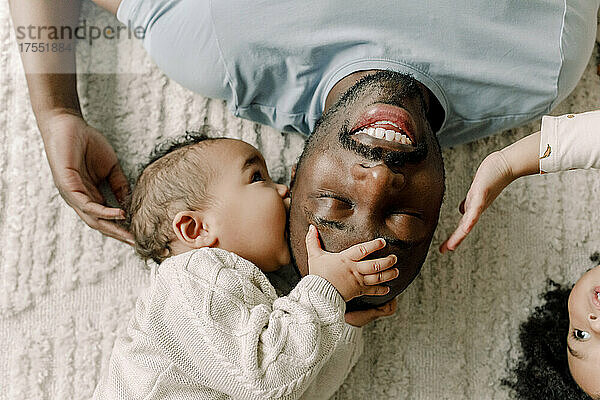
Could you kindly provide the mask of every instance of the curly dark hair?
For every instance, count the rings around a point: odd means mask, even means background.
[[[168,139],[158,144],[150,155],[148,163],[140,168],[141,172],[128,202],[127,216],[131,232],[134,236],[136,253],[145,261],[151,259],[159,264],[171,255],[170,243],[174,236],[170,225],[177,212],[187,209],[202,210],[213,200],[208,190],[209,183],[215,179],[216,173],[212,167],[202,160],[202,154],[197,150],[206,147],[208,143],[225,138],[215,135],[220,133],[209,126],[204,126],[198,131],[186,131],[186,135]]]
[[[536,307],[533,313],[521,325],[519,331],[519,337],[522,349],[522,354],[510,372],[510,376],[502,381],[503,385],[508,386],[512,391],[514,398],[526,400],[581,400],[588,400],[592,399],[574,382],[569,370],[567,358],[567,345],[566,340],[569,328],[568,299],[573,285],[561,285],[549,280],[547,292],[540,296],[546,301],[543,305]]]

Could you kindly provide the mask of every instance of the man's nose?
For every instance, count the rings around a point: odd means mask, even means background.
[[[395,173],[390,170],[388,166],[382,163],[371,165],[367,163],[364,164],[358,163],[352,166],[351,171],[352,176],[356,183],[361,186],[361,195],[377,197],[388,194],[393,189],[397,191],[401,190],[405,184],[405,176],[401,173]]]

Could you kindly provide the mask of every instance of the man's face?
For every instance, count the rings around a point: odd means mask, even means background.
[[[398,256],[399,277],[386,284],[392,288],[387,296],[367,296],[356,300],[355,308],[362,308],[382,304],[402,292],[418,274],[426,256],[438,219],[444,191],[444,170],[439,146],[426,118],[421,88],[410,78],[399,74],[383,72],[364,78],[347,91],[340,99],[322,118],[301,158],[291,191],[291,207],[289,225],[292,254],[300,273],[305,276],[308,272],[307,257],[304,238],[310,223],[318,228],[324,250],[338,252],[355,244],[379,237],[385,238],[388,244],[384,249],[372,254],[369,258],[378,258],[392,253]]]

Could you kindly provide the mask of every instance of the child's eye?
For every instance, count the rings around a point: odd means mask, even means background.
[[[592,337],[591,336],[590,333],[587,332],[582,330],[576,329],[574,329],[573,332],[573,337],[578,340],[582,341],[587,340]]]
[[[252,183],[261,181],[265,181],[265,179],[261,171],[257,171],[252,175],[251,182]]]

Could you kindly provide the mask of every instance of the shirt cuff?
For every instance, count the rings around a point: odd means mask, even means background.
[[[345,323],[341,338],[342,341],[349,344],[354,344],[358,342],[361,337],[362,333],[362,327],[357,327],[347,323]]]
[[[328,281],[324,278],[317,275],[311,275],[309,274],[301,279],[294,290],[313,292],[318,293],[323,299],[331,304],[337,309],[341,310],[342,316],[345,313],[346,305],[342,297],[335,287]]]
[[[556,117],[543,116],[540,140],[539,158],[540,164],[540,172],[544,173],[579,169],[600,168],[600,111],[593,111],[577,114],[568,114]]]
[[[540,174],[558,171],[558,150],[557,121],[559,117],[547,116],[543,116],[542,120],[539,153],[539,166]]]

